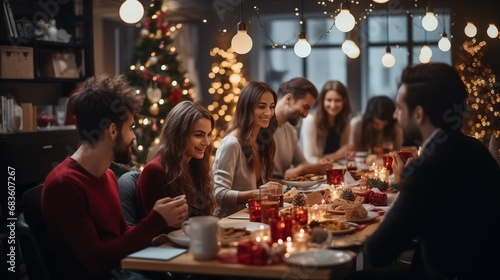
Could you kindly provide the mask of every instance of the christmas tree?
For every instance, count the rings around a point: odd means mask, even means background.
[[[144,96],[143,106],[139,114],[135,116],[136,127],[135,132],[137,139],[137,147],[134,151],[133,164],[141,168],[146,162],[149,151],[159,142],[158,136],[167,113],[180,101],[193,99],[192,85],[180,65],[179,56],[173,43],[176,32],[180,25],[174,26],[169,24],[167,10],[163,9],[161,0],[154,0],[151,4],[143,23],[143,27],[140,32],[140,36],[132,56],[131,65],[126,75],[131,85],[135,87],[138,93]]]
[[[227,51],[219,48],[215,48],[211,50],[210,54],[214,59],[209,76],[212,80],[210,88],[208,90],[212,97],[212,102],[207,108],[212,114],[216,122],[216,126],[213,132],[213,138],[214,147],[218,149],[221,139],[223,138],[225,129],[227,129],[227,125],[231,120],[235,110],[239,95],[242,89],[247,82],[242,73],[243,64],[237,60],[237,55],[230,47]]]
[[[463,43],[461,47],[460,62],[457,66],[458,71],[468,91],[467,107],[464,113],[464,120],[462,129],[465,134],[481,140],[488,147],[492,135],[498,146],[500,136],[500,93],[495,91],[494,85],[497,80],[490,66],[483,62],[483,49],[486,45],[486,41],[477,42],[475,38]],[[496,152],[500,153],[500,150]]]

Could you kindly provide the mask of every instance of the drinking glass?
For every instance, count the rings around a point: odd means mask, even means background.
[[[344,179],[344,175],[345,169],[341,168],[328,168],[327,170],[326,168],[327,183],[331,185],[340,185],[343,183]]]
[[[65,124],[66,118],[66,106],[56,106],[55,109],[56,117],[56,121],[58,126],[62,126]]]
[[[260,188],[259,191],[261,210],[261,222],[269,225],[270,219],[279,217],[279,200],[275,197],[271,198],[272,193],[271,188],[265,187],[267,188]],[[271,199],[275,199],[276,200],[271,200]]]
[[[384,155],[390,153],[393,149],[393,142],[391,141],[383,141],[382,146],[383,151]]]
[[[356,171],[357,169],[357,164],[355,158],[356,152],[354,151],[348,151],[345,153],[346,167],[347,171]]]

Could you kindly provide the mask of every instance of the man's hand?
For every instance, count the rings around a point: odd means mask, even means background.
[[[174,198],[168,197],[163,198],[158,200],[154,205],[153,210],[157,211],[165,220],[168,226],[173,227],[179,227],[182,222],[186,217],[188,213],[188,207],[185,195],[181,195]]]

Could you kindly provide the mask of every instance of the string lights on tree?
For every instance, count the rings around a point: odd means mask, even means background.
[[[227,127],[227,123],[231,120],[242,88],[246,85],[247,81],[243,75],[243,64],[237,60],[237,55],[230,47],[227,51],[219,48],[213,48],[209,54],[216,60],[212,65],[209,77],[212,81],[208,91],[212,97],[212,103],[206,107],[212,114],[216,122],[216,126],[212,133],[214,147],[217,149],[224,135],[224,132]]]

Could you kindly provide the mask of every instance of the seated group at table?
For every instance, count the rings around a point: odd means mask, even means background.
[[[138,179],[136,200],[140,221],[134,226],[127,224],[122,214],[116,176],[109,168],[111,162],[128,163],[131,159],[131,148],[135,139],[133,115],[140,109],[140,99],[122,77],[97,77],[87,80],[78,94],[71,98],[71,111],[76,117],[81,144],[77,151],[57,166],[46,178],[42,195],[42,209],[47,225],[52,260],[57,263],[62,279],[109,279],[112,271],[126,275],[129,271],[120,271],[120,260],[129,254],[151,245],[159,245],[167,240],[165,234],[179,227],[186,218],[203,215],[226,217],[244,208],[249,199],[257,195],[261,187],[280,186],[279,180],[303,174],[323,174],[335,161],[343,158],[346,151],[368,151],[379,154],[386,143],[391,143],[393,149],[397,151],[405,142],[421,146],[421,154],[404,165],[399,156],[393,155],[393,169],[400,177],[398,197],[376,231],[366,240],[363,249],[372,268],[352,273],[349,279],[404,279],[412,277],[419,279],[495,279],[500,275],[494,268],[500,257],[482,258],[500,247],[499,242],[486,236],[494,236],[492,229],[499,221],[495,205],[500,193],[499,166],[484,145],[460,132],[467,93],[464,85],[455,69],[441,62],[408,66],[403,72],[396,102],[385,96],[377,96],[369,100],[364,114],[349,120],[351,108],[346,88],[340,82],[328,81],[319,93],[311,82],[304,78],[294,78],[281,84],[277,92],[264,83],[255,81],[247,84],[240,93],[234,114],[212,162],[213,144],[210,137],[216,123],[210,113],[199,104],[189,101],[180,102],[167,115],[160,136],[160,142]],[[394,266],[392,262],[416,240],[417,244],[411,265]],[[479,230],[470,224],[492,225]],[[295,127],[300,123],[300,133]]]

